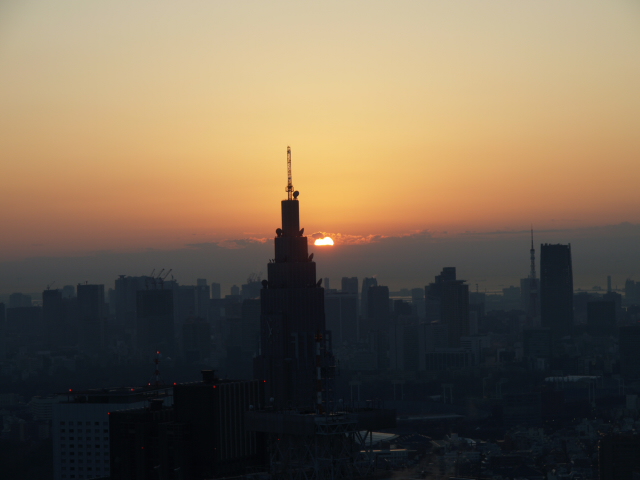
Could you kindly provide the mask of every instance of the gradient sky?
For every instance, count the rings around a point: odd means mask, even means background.
[[[0,5],[0,162],[2,166],[0,262],[39,256],[81,255],[89,252],[179,248],[189,244],[248,238],[271,238],[279,220],[279,202],[286,194],[286,145],[292,145],[294,186],[299,189],[306,232],[329,232],[345,243],[367,242],[376,235],[399,236],[427,230],[435,236],[498,230],[573,229],[640,221],[640,4],[635,1],[425,1],[143,1],[4,0]]]

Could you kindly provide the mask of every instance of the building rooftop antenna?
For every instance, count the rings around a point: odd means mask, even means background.
[[[292,200],[293,198],[294,189],[292,183],[292,178],[291,155],[291,150],[290,146],[287,146],[287,165],[288,183],[286,189],[288,197],[288,200]]]

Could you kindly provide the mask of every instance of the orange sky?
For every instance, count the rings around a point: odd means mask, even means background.
[[[292,146],[294,186],[301,191],[302,223],[307,232],[335,232],[346,236],[395,235],[425,230],[454,232],[508,229],[578,227],[640,221],[640,8],[636,1],[408,1],[300,2],[294,1],[194,2],[5,0],[0,6],[0,162],[4,181],[0,193],[0,259],[94,251],[176,247],[189,243],[272,235],[279,222],[279,200],[285,197],[287,144]]]

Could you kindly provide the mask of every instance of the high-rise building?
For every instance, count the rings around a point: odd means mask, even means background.
[[[325,304],[326,326],[332,333],[335,345],[350,344],[355,344],[358,340],[357,293],[337,292],[333,291],[325,294]]]
[[[555,340],[571,334],[573,326],[573,282],[571,252],[571,246],[559,244],[541,244],[540,273],[540,303],[541,323],[542,327],[550,328]]]
[[[172,405],[172,389],[168,387],[143,387],[137,388],[100,389],[81,391],[70,390],[66,393],[58,395],[58,402],[52,405],[52,428],[54,480],[79,480],[110,476],[110,443],[109,412],[126,409],[144,407],[150,398],[160,399],[166,405]]]
[[[217,300],[221,299],[221,287],[220,283],[211,282],[211,299]]]
[[[42,316],[45,331],[52,345],[57,346],[61,345],[64,341],[64,335],[67,329],[63,323],[64,315],[62,295],[61,291],[57,289],[48,289],[43,291],[42,296]]]
[[[442,285],[446,282],[456,281],[456,267],[444,267],[440,274],[435,277],[435,281],[425,287],[425,310],[426,320],[430,322],[442,319],[441,318],[441,307]]]
[[[363,318],[368,318],[368,299],[367,297],[369,289],[370,288],[378,285],[376,278],[365,277],[362,282],[361,303],[360,313]]]
[[[619,341],[620,359],[621,373],[625,380],[636,380],[640,379],[640,325],[633,325],[623,326],[619,328]]]
[[[210,297],[210,289],[208,285],[206,279],[197,279],[196,294],[195,315],[206,320],[208,316]]]
[[[186,477],[191,479],[213,478],[236,474],[257,463],[261,452],[254,432],[248,432],[245,427],[245,412],[251,408],[257,408],[263,401],[263,383],[256,380],[242,381],[218,379],[213,371],[203,371],[203,382],[179,384],[174,387],[174,405],[176,422],[190,425],[190,450],[189,467],[192,472]]]
[[[388,329],[390,317],[390,299],[389,288],[386,286],[380,286],[376,285],[369,288],[367,292],[367,319],[364,329],[366,331],[379,331]]]
[[[459,348],[461,337],[470,335],[469,312],[469,296],[468,285],[462,280],[443,282],[441,302],[441,321],[448,326],[449,347],[454,348]]]
[[[358,294],[358,277],[342,277],[341,284],[341,288],[342,292],[354,294]]]
[[[175,352],[174,317],[174,296],[172,290],[156,289],[149,290],[138,290],[137,295],[137,325],[136,334],[138,351],[144,355],[151,355],[158,351],[172,356]]]
[[[104,323],[106,316],[106,309],[104,293],[104,285],[77,284],[77,324],[79,332],[79,345],[82,350],[93,353],[102,347],[104,327]]]
[[[262,282],[263,287],[260,291],[261,305],[261,355],[256,358],[254,372],[255,378],[266,380],[266,393],[276,407],[292,406],[299,407],[308,406],[313,407],[322,402],[318,376],[317,357],[330,351],[330,342],[325,327],[324,290],[316,279],[316,264],[308,252],[308,240],[300,226],[298,192],[293,190],[290,172],[290,150],[288,150],[289,175],[287,188],[288,198],[281,202],[281,215],[282,227],[276,230],[275,245],[275,257],[268,263],[268,279]]]
[[[445,326],[448,332],[448,347],[456,348],[460,347],[460,337],[470,335],[469,310],[469,292],[468,287],[463,280],[456,280],[456,267],[445,267],[440,274],[435,277],[435,282],[425,287],[425,310],[427,322],[439,321]]]
[[[24,294],[18,292],[14,292],[9,297],[9,301],[8,308],[18,308],[29,307],[33,306],[32,303],[32,299],[30,295]]]
[[[137,294],[138,290],[144,290],[151,286],[153,278],[144,276],[138,277],[133,277],[124,275],[120,275],[115,281],[114,305],[115,321],[118,327],[124,330],[134,331],[136,322]]]

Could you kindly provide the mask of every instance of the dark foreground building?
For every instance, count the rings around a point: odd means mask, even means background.
[[[247,474],[263,468],[265,450],[260,440],[261,434],[247,431],[245,423],[245,413],[252,408],[258,408],[262,401],[263,391],[261,383],[255,380],[249,381],[226,380],[217,378],[214,372],[204,370],[202,382],[174,385],[173,390],[173,407],[162,406],[162,401],[151,400],[145,408],[109,412],[109,422],[111,433],[111,478],[121,480],[142,480],[151,479],[178,480],[198,480]]]
[[[602,437],[599,443],[598,459],[599,467],[599,476],[600,480],[635,480],[640,474],[640,436],[629,433],[619,433],[615,434],[610,434]]]

